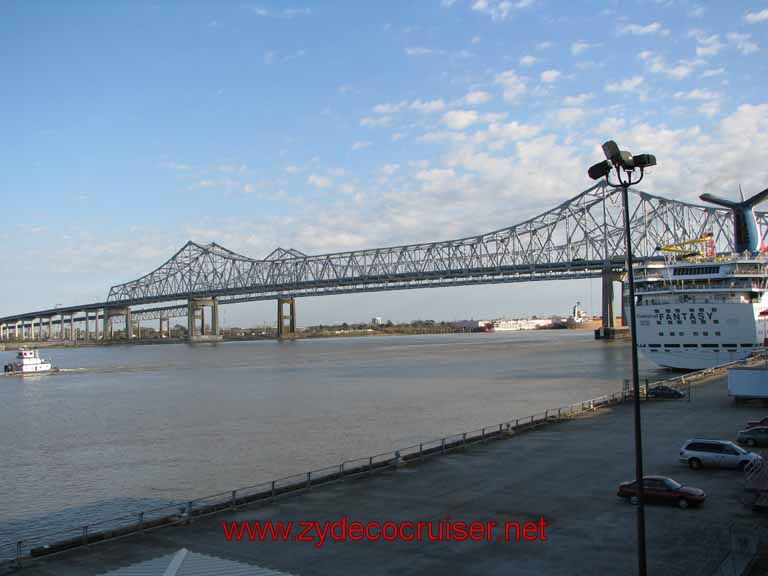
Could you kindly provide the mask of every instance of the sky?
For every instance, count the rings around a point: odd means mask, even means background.
[[[0,233],[0,315],[103,300],[111,285],[129,281],[160,265],[188,240],[213,242],[258,259],[280,246],[310,254],[450,239],[509,226],[561,203],[591,185],[585,169],[602,158],[600,143],[611,138],[634,153],[654,152],[659,162],[641,185],[648,192],[691,201],[704,191],[735,198],[740,184],[748,195],[768,187],[768,2],[645,0],[564,2],[552,0],[468,0],[276,2],[52,2],[0,0],[0,196],[5,217]],[[298,324],[368,320],[375,315],[394,320],[486,318],[567,312],[578,299],[589,313],[599,313],[599,281],[554,282],[308,298],[298,302]],[[247,325],[273,320],[273,302],[224,307],[225,325]]]

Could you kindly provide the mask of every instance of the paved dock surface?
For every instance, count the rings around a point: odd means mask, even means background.
[[[626,404],[563,423],[547,426],[511,439],[491,443],[366,479],[337,484],[261,507],[246,508],[195,521],[192,525],[166,528],[29,563],[19,574],[26,576],[94,575],[186,548],[193,551],[301,575],[364,574],[573,575],[636,574],[636,508],[615,496],[618,483],[634,477],[632,405]],[[768,410],[758,405],[735,404],[727,395],[724,376],[693,387],[691,400],[650,401],[643,404],[646,474],[669,475],[682,483],[703,488],[709,496],[703,507],[684,510],[675,507],[649,506],[647,512],[649,573],[669,575],[711,574],[716,568],[731,523],[768,525],[768,518],[755,514],[742,503],[743,489],[741,472],[724,470],[691,471],[676,460],[683,440],[694,437],[732,439],[748,420],[764,416]],[[344,515],[351,521],[441,521],[449,514],[452,522],[494,521],[498,523],[546,520],[546,541],[398,541],[325,541],[321,548],[310,542],[226,541],[220,522],[230,521],[337,521]]]

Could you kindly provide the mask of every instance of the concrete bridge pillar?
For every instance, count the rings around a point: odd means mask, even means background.
[[[69,328],[70,332],[69,333],[70,341],[74,342],[75,340],[76,342],[76,335],[74,321],[74,313],[71,313],[69,317]]]
[[[95,312],[94,317],[94,337],[95,341],[99,341],[99,311],[98,308]]]
[[[53,339],[54,335],[53,326],[53,316],[49,316],[48,319],[48,330],[47,339],[49,340]]]
[[[602,327],[603,329],[616,327],[615,326],[614,295],[613,286],[615,275],[611,270],[604,270],[602,276]]]
[[[124,315],[125,316],[126,332],[126,336],[128,340],[132,339],[133,335],[133,331],[132,316],[130,308],[126,308]]]
[[[277,338],[292,337],[295,335],[296,327],[295,298],[278,298],[277,303]],[[288,320],[288,323],[286,327],[286,320]]]
[[[215,297],[212,298],[211,313],[211,320],[212,336],[220,336],[219,318],[218,301]]]
[[[204,340],[208,341],[220,339],[218,324],[218,304],[215,298],[197,298],[188,300],[188,332],[187,336],[188,340]],[[205,335],[205,307],[210,306],[212,310],[211,315],[211,334]],[[195,327],[197,316],[197,310],[200,310],[200,330],[198,335],[196,332]],[[169,322],[169,331],[170,329],[170,320]]]
[[[90,334],[89,311],[85,310],[83,311],[84,315],[84,324],[85,332],[84,336],[86,341],[90,339],[91,335]]]

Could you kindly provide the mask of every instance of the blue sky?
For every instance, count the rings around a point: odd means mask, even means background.
[[[419,2],[159,2],[0,2],[0,63],[4,72],[0,101],[3,207],[0,315],[105,298],[110,285],[132,279],[159,265],[187,240],[212,241],[257,258],[279,245],[311,253],[451,238],[507,226],[565,200],[590,185],[585,169],[600,157],[599,143],[611,137],[635,152],[654,151],[660,163],[644,184],[646,191],[690,199],[705,191],[734,196],[739,183],[752,194],[768,186],[767,2],[691,2],[687,1],[557,2],[550,0],[423,0]],[[299,304],[300,322],[353,321],[379,315],[395,319],[476,317],[563,312],[577,299],[599,305],[599,288],[584,281],[309,299]],[[272,318],[271,306],[251,304],[228,309],[227,324],[243,324]]]

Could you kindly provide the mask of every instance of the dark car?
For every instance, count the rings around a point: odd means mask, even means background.
[[[756,446],[768,446],[768,426],[755,426],[739,432],[736,440],[741,444],[744,444],[751,447]]]
[[[670,478],[659,476],[644,476],[644,492],[646,502],[651,503],[673,504],[685,509],[690,505],[699,505],[707,498],[705,492],[698,488],[684,486]],[[637,493],[637,485],[635,481],[620,483],[617,495],[635,504],[638,500]]]
[[[681,391],[675,388],[670,387],[668,386],[661,385],[653,387],[647,389],[647,397],[654,398],[670,398],[674,399],[681,398],[685,397],[685,394]]]
[[[765,417],[760,420],[752,421],[748,422],[746,427],[747,429],[759,426],[768,426],[768,417]]]

